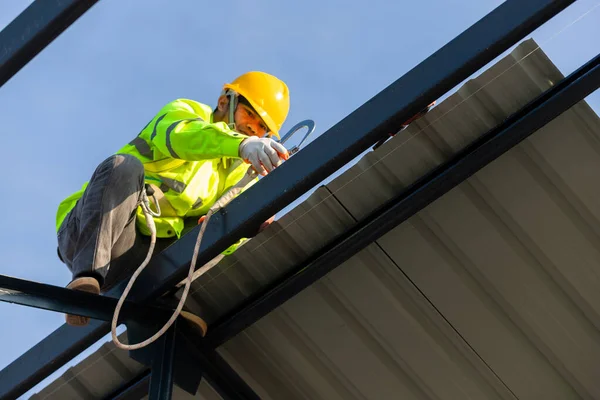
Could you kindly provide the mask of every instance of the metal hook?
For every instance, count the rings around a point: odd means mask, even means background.
[[[289,154],[292,155],[299,151],[301,146],[302,146],[310,134],[314,131],[315,127],[315,121],[308,119],[298,123],[294,126],[281,138],[280,143],[284,144],[286,142],[299,130],[306,127],[308,130],[298,145],[294,146],[288,150]]]

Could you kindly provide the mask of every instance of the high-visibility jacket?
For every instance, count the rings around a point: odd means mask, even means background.
[[[240,181],[247,171],[249,164],[239,162],[238,146],[247,136],[231,130],[225,122],[213,122],[213,113],[211,107],[192,100],[178,99],[165,105],[139,134],[136,138],[119,150],[116,154],[129,154],[138,158],[144,165],[146,182],[159,187],[177,215],[155,217],[157,237],[162,238],[180,237],[184,227],[185,218],[205,215],[208,210],[225,191]],[[87,186],[87,181],[81,189],[61,202],[56,215],[56,226],[57,232],[67,215],[73,208]],[[138,207],[136,224],[139,231],[145,235],[150,235],[141,207]],[[229,248],[225,253],[232,253],[241,241]],[[249,189],[258,179],[254,179],[243,190]]]

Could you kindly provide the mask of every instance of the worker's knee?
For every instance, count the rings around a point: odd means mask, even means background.
[[[131,211],[137,203],[144,186],[144,167],[140,160],[131,155],[123,154],[115,154],[105,159],[97,168],[89,182],[86,192],[86,201],[88,205],[94,202],[102,202],[101,208],[105,210],[114,210],[120,207],[124,207],[124,213],[128,215],[122,217],[128,219]]]
[[[144,186],[144,168],[142,162],[134,156],[126,154],[114,154],[107,158],[99,165],[91,179],[90,185],[108,186],[112,192],[128,193],[133,193],[138,191]]]
[[[121,168],[131,173],[143,174],[144,172],[143,165],[141,161],[133,155],[127,154],[115,154],[110,157],[112,160],[113,166],[116,170],[116,168]]]
[[[109,157],[105,162],[109,163],[112,170],[111,174],[113,179],[118,181],[122,179],[127,180],[131,180],[132,178],[136,181],[143,182],[144,172],[144,168],[142,162],[134,156],[127,154],[116,154]]]

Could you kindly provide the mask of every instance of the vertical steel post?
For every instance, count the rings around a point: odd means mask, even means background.
[[[175,358],[174,358],[176,342],[176,337],[177,321],[175,321],[165,334],[152,344],[154,346],[153,353],[153,358],[151,366],[151,370],[149,390],[149,400],[171,400],[173,389],[173,371]]]

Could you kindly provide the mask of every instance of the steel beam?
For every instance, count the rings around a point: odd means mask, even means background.
[[[463,81],[552,17],[574,2],[574,0],[508,0],[319,137],[281,166],[232,202],[223,210],[213,216],[205,234],[198,259],[198,266],[208,262],[233,243],[329,176],[429,104]],[[0,373],[0,397],[7,393],[23,393],[46,376],[47,371],[58,368],[81,351],[80,344],[108,333],[108,323],[89,330],[70,330],[63,327],[36,345]],[[150,263],[133,288],[131,295],[132,301],[141,302],[155,298],[183,279],[190,262],[198,227],[166,249]],[[124,287],[125,282],[110,292],[111,296],[118,297]],[[50,342],[53,350],[48,352]]]
[[[2,86],[58,36],[99,0],[64,0],[60,1],[36,0],[0,32],[0,87]]]
[[[114,298],[97,295],[46,284],[0,275],[0,301],[43,309],[58,312],[84,316],[103,321],[112,321],[113,316],[118,300]],[[163,307],[140,305],[126,299],[121,310],[119,322],[133,320],[141,322],[148,321],[167,321],[175,310]]]
[[[157,342],[153,343],[153,358],[151,368],[149,391],[149,400],[171,400],[173,391],[174,373],[173,375],[175,350],[176,342],[176,336],[178,321],[175,321],[174,323]]]
[[[391,230],[436,200],[557,117],[600,87],[600,54],[491,130],[460,152],[451,160],[432,171],[414,183],[395,198],[390,200],[366,217],[341,237],[332,242],[278,283],[215,324],[209,330],[206,338],[209,345],[215,349],[275,309]]]

